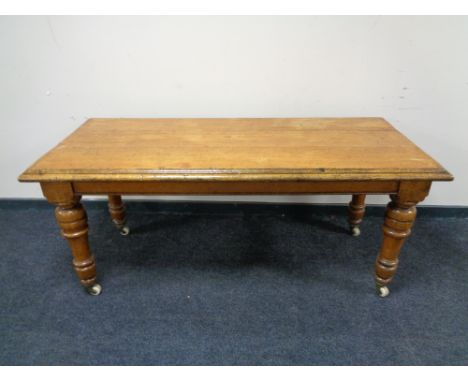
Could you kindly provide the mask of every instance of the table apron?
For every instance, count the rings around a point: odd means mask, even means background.
[[[377,194],[385,194],[398,193],[400,181],[159,181],[155,182],[147,181],[142,182],[134,181],[120,181],[116,182],[110,181],[80,181],[71,183],[75,194],[91,194],[95,195],[104,194],[138,195],[145,194],[176,195],[213,195],[252,194],[268,194],[272,195],[283,194],[350,194],[354,193]]]

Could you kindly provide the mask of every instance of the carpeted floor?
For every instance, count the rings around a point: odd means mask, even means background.
[[[89,217],[91,246],[96,258],[103,294],[98,297],[88,296],[80,287],[73,272],[67,244],[59,235],[51,206],[38,202],[1,201],[0,206],[0,365],[368,365],[468,365],[468,219],[465,213],[454,213],[421,208],[412,236],[403,248],[400,266],[387,299],[378,298],[374,292],[373,263],[380,244],[383,208],[369,208],[360,237],[353,237],[346,233],[346,207],[163,203],[127,203],[131,235],[123,238],[112,226],[104,203],[84,201]]]

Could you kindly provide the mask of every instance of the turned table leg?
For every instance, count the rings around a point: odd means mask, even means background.
[[[366,194],[354,194],[350,203],[348,207],[348,219],[350,231],[353,236],[360,236],[360,230],[359,226],[362,222],[365,211],[365,202]]]
[[[74,201],[67,204],[62,204],[56,207],[55,214],[61,229],[62,236],[68,241],[73,257],[73,265],[80,282],[87,290],[91,295],[99,295],[102,289],[100,285],[96,283],[96,267],[94,258],[90,252],[88,240],[88,231],[87,216],[83,206],[79,203],[80,197],[77,197]]]
[[[385,218],[383,226],[383,239],[380,251],[375,263],[375,279],[377,291],[381,297],[385,297],[389,294],[389,290],[388,286],[395,274],[397,269],[400,251],[406,239],[410,236],[412,227],[416,217],[416,204],[424,199],[428,193],[431,183],[423,182],[408,183],[402,185],[398,194],[391,196],[391,201],[387,206]]]
[[[402,245],[411,232],[411,228],[416,217],[416,208],[414,204],[408,204],[400,203],[397,198],[392,196],[392,201],[388,204],[383,229],[384,236],[380,252],[375,264],[375,276],[377,291],[381,297],[386,297],[389,293],[388,285],[391,281],[396,271],[398,263],[398,259]]]
[[[111,214],[112,221],[121,234],[125,236],[129,234],[130,230],[126,223],[126,210],[120,195],[108,195],[108,205],[110,216]]]
[[[75,195],[71,184],[59,182],[57,183],[41,183],[41,187],[45,196],[50,203],[56,205],[55,215],[61,230],[62,235],[67,241],[70,247],[73,257],[73,265],[80,282],[91,295],[99,295],[102,290],[101,286],[96,282],[96,267],[94,258],[90,251],[88,240],[88,228],[86,212],[80,202],[81,196]]]

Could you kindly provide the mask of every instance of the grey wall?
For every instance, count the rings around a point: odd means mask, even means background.
[[[468,148],[468,17],[348,17],[0,17],[0,197],[41,197],[38,184],[20,184],[16,180],[19,173],[89,117],[296,117],[319,116],[383,116],[453,173],[457,179],[454,183],[436,183],[425,204],[442,205],[468,205]],[[223,198],[228,199],[311,202],[344,202],[348,197],[316,196],[287,197]],[[386,203],[387,197],[372,197],[369,202]]]

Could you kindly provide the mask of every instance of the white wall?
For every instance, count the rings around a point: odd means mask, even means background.
[[[296,117],[319,116],[383,116],[454,174],[457,179],[452,183],[436,183],[425,203],[435,205],[468,205],[468,21],[468,17],[372,17],[0,17],[0,197],[41,197],[38,184],[19,184],[15,178],[30,164],[89,117]],[[316,196],[295,197],[261,197],[236,199],[308,202],[344,202],[348,197]],[[387,197],[372,197],[369,202],[386,203]]]

